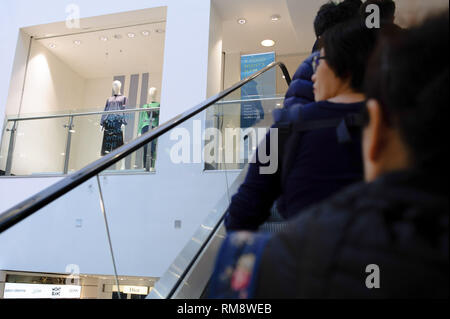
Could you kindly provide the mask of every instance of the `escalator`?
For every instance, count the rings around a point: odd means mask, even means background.
[[[280,62],[271,64],[253,75],[112,152],[8,210],[0,215],[0,298],[19,296],[23,288],[32,299],[38,284],[40,289],[47,284],[53,284],[51,292],[62,298],[179,298],[202,298],[213,269],[215,256],[225,235],[223,220],[231,198],[243,181],[254,151],[273,122],[271,115],[273,109],[282,106],[283,98],[264,88],[275,85],[273,80],[281,69],[282,79],[289,85],[290,77],[285,66]],[[108,174],[109,169],[122,161],[142,155],[142,150],[153,144],[157,144],[156,174]],[[259,88],[253,96],[242,94],[247,87]],[[66,296],[60,294],[69,288]],[[235,124],[246,123],[244,128]]]

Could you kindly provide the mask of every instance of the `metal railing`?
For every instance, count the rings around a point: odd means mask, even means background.
[[[291,80],[290,76],[284,64],[280,62],[274,62],[247,78],[237,83],[231,87],[223,91],[173,118],[165,123],[146,133],[97,160],[78,171],[9,209],[0,215],[0,233],[15,225],[43,207],[62,196],[86,181],[100,173],[142,147],[155,140],[173,128],[185,122],[206,109],[220,101],[230,94],[261,75],[277,67],[281,69],[288,85],[290,84]]]
[[[161,111],[159,107],[145,109],[145,108],[128,109],[111,111],[97,111],[77,113],[70,113],[50,115],[41,116],[19,117],[13,117],[6,120],[7,124],[5,125],[6,131],[10,133],[6,164],[5,172],[5,176],[10,176],[13,160],[16,138],[16,134],[19,122],[28,121],[43,120],[64,118],[68,118],[68,123],[62,126],[66,129],[67,135],[64,156],[64,166],[62,171],[63,175],[68,174],[72,139],[74,124],[74,119],[78,117],[97,115],[104,115],[122,113],[134,113],[149,112],[150,116],[149,121],[152,122],[153,118],[153,113]],[[13,123],[11,128],[7,128],[8,123]]]

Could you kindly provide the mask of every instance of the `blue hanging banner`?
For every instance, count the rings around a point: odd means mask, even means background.
[[[276,91],[276,72],[269,71],[260,77],[244,85],[241,90],[241,100],[260,98],[262,96],[268,96],[275,95]],[[270,64],[270,63],[275,62],[275,52],[271,52],[269,53],[246,55],[241,56],[241,80],[246,78]],[[241,102],[241,128],[247,128],[253,126],[258,120],[264,118],[264,110],[260,101]]]
[[[275,52],[268,53],[257,54],[245,55],[241,55],[241,80],[245,79],[268,65],[273,62],[275,62]]]

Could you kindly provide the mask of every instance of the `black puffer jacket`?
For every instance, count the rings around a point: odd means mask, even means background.
[[[445,178],[432,178],[428,175],[410,172],[397,172],[385,176],[372,183],[355,185],[331,199],[301,215],[283,232],[270,239],[263,253],[256,288],[255,298],[417,298],[448,298],[449,280],[449,240],[448,225],[449,215],[448,182]],[[380,288],[367,289],[366,280],[370,274],[366,272],[366,267],[372,264],[378,265],[380,272]]]

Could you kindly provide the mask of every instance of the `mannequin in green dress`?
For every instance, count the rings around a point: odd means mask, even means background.
[[[139,121],[138,131],[140,134],[144,134],[159,125],[159,110],[156,110],[152,112],[140,112]],[[144,156],[143,160],[144,166],[147,170],[150,168],[154,169],[155,165],[156,153],[156,140],[150,143],[151,152],[148,155],[148,149],[149,145],[144,147]],[[160,108],[160,103],[156,102],[157,89],[152,86],[149,90],[149,97],[150,103],[143,105],[142,108],[149,109],[156,108]],[[150,167],[147,166],[150,164]]]

